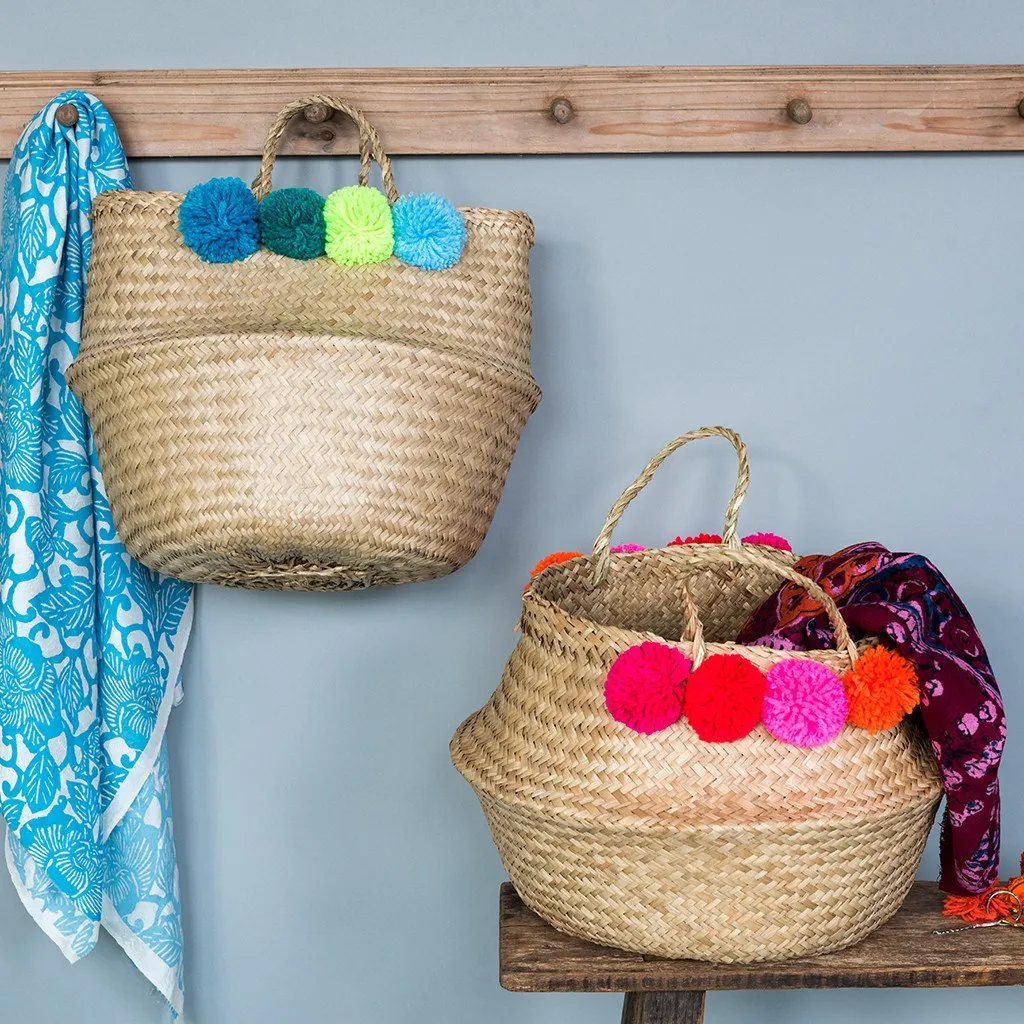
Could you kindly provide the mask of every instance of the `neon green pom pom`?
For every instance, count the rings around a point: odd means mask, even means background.
[[[378,189],[367,186],[346,186],[328,195],[324,209],[326,232],[326,255],[337,263],[351,266],[382,262],[392,255],[394,244],[393,218],[387,198]]]

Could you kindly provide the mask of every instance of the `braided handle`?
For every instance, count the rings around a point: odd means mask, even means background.
[[[749,470],[746,447],[739,434],[723,425],[699,428],[678,437],[659,450],[632,484],[625,490],[609,512],[604,524],[593,546],[592,554],[595,560],[593,583],[597,586],[607,575],[610,563],[610,547],[612,535],[627,507],[653,477],[660,466],[668,456],[691,441],[713,436],[722,436],[729,440],[737,452],[738,460],[738,470],[736,486],[726,510],[723,532],[723,543],[731,548],[738,548],[738,514],[749,483]]]
[[[717,563],[741,564],[769,570],[779,576],[804,588],[811,597],[823,607],[833,628],[836,651],[846,652],[851,665],[857,661],[858,653],[836,603],[816,582],[788,566],[778,563],[750,546],[731,548],[721,544],[697,545],[692,552],[679,554],[679,567],[695,568]],[[694,643],[694,666],[698,665],[704,656],[703,627],[689,591],[684,586],[683,603],[686,620],[684,639],[692,634]]]
[[[381,170],[384,191],[390,203],[395,204],[399,195],[395,185],[390,159],[385,152],[377,131],[361,111],[336,97],[325,95],[314,95],[290,102],[279,111],[270,127],[264,147],[259,172],[252,185],[252,193],[259,202],[268,195],[272,186],[272,173],[279,145],[292,118],[310,105],[319,104],[345,115],[351,119],[359,131],[359,146],[360,158],[359,185],[368,184],[371,161],[376,162]]]
[[[684,626],[681,640],[689,640],[692,646],[692,667],[697,669],[706,657],[703,624],[689,587],[684,584],[681,589],[681,595],[684,614]]]

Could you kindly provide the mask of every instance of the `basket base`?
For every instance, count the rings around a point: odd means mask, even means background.
[[[218,565],[205,558],[199,564],[190,564],[186,556],[180,564],[172,564],[163,571],[183,580],[260,590],[317,591],[350,591],[434,579],[455,571],[460,566],[447,560],[426,558],[411,554],[402,556],[386,555],[371,557],[354,555],[329,564],[320,564],[284,559],[277,561],[255,558],[249,560],[233,558]]]
[[[834,952],[859,942],[894,915],[910,890],[939,801],[930,795],[880,817],[846,821],[798,822],[769,826],[651,828],[595,827],[593,822],[531,806],[514,805],[478,794],[504,865],[524,904],[559,931],[602,945],[663,958],[732,963],[770,962]]]
[[[490,525],[522,429],[540,394],[527,368],[482,361],[448,347],[361,336],[312,335],[271,331],[175,338],[143,338],[119,345],[95,346],[74,362],[68,377],[91,418],[114,521],[125,550],[150,569],[189,581],[274,590],[347,590],[433,579],[455,571],[473,557]]]

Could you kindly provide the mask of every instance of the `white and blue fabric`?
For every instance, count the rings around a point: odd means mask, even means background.
[[[0,812],[7,825],[6,858],[17,891],[31,915],[71,962],[91,952],[103,926],[167,1001],[175,1018],[183,1005],[181,908],[172,824],[165,731],[171,707],[181,698],[180,669],[192,618],[192,585],[158,575],[131,559],[117,539],[87,418],[64,378],[80,344],[92,201],[103,190],[132,187],[126,161],[112,118],[98,99],[75,90],[56,97],[29,122],[14,150],[4,189],[0,238],[0,393],[3,523],[0,539]],[[56,109],[67,102],[79,109],[76,128],[56,123]]]

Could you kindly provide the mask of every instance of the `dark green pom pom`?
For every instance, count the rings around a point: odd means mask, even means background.
[[[273,191],[259,204],[260,241],[267,249],[287,257],[303,260],[317,258],[325,253],[324,199],[315,191],[307,188],[292,188]]]

